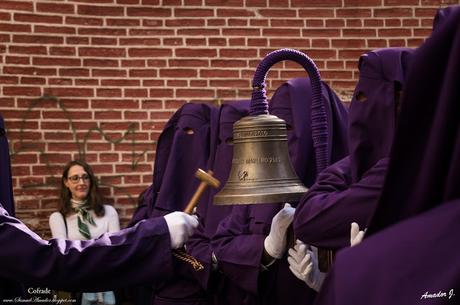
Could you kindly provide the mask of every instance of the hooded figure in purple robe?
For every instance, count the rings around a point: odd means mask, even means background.
[[[187,243],[187,251],[201,262],[205,266],[203,270],[194,273],[196,279],[200,284],[208,293],[209,297],[214,299],[209,303],[214,304],[220,304],[219,299],[215,299],[216,295],[224,295],[229,298],[235,298],[237,292],[229,290],[221,273],[216,272],[213,262],[213,249],[211,243],[211,238],[215,233],[218,226],[219,222],[230,214],[232,206],[218,206],[213,204],[214,195],[219,192],[227,180],[231,169],[233,153],[233,124],[243,117],[248,115],[249,112],[250,100],[244,100],[242,101],[234,101],[223,104],[220,109],[219,120],[219,127],[215,130],[216,136],[212,136],[212,143],[213,151],[209,163],[209,167],[213,170],[215,178],[219,180],[221,184],[219,188],[208,188],[197,208],[197,213],[200,223],[195,233]]]
[[[264,249],[264,241],[269,233],[273,217],[279,212],[283,203],[248,206],[234,206],[230,216],[220,223],[216,234],[213,238],[212,243],[219,271],[224,274],[227,284],[226,291],[231,291],[233,295],[225,294],[219,294],[219,304],[307,304],[313,300],[315,293],[294,277],[289,270],[285,260],[277,260],[267,268],[261,266]],[[299,177],[305,185],[310,186],[314,181],[316,174],[315,160],[311,130],[311,88],[309,79],[305,78],[289,80],[277,90],[270,104],[270,113],[278,116],[286,121],[288,128],[288,140],[289,152],[294,169]],[[333,162],[347,155],[346,133],[347,119],[346,110],[338,98],[326,84],[322,83],[322,92],[327,114],[330,140],[329,161]]]
[[[205,169],[210,155],[210,137],[211,131],[217,123],[217,108],[207,104],[187,103],[177,110],[168,121],[158,139],[153,175],[153,183],[142,193],[143,197],[131,219],[129,226],[133,225],[139,220],[162,215],[171,211],[183,210],[195,191],[200,182],[194,175],[198,168]]]
[[[195,177],[195,172],[200,168],[207,171],[208,160],[212,152],[211,145],[212,130],[217,130],[218,108],[212,105],[190,103],[182,106],[167,123],[159,138],[156,153],[156,157],[154,166],[153,183],[151,187],[152,197],[146,213],[149,218],[162,216],[173,211],[183,211],[192,197],[201,181]],[[190,264],[181,262],[174,265],[174,275],[168,280],[154,286],[153,304],[207,304],[207,294],[196,281],[193,276],[194,270]]]
[[[198,168],[205,170],[207,166],[207,162],[211,153],[210,146],[211,131],[217,124],[218,109],[214,106],[200,103],[187,103],[176,111],[166,124],[158,140],[153,174],[153,183],[142,194],[142,198],[129,224],[134,225],[139,220],[162,215],[171,211],[183,210],[198,186],[200,182],[194,175]]]
[[[447,19],[416,52],[408,74],[402,102],[401,114],[390,159],[386,180],[378,205],[362,244],[339,252],[334,265],[322,288],[316,304],[396,304],[458,304],[460,300],[460,250],[458,245],[460,228],[460,106],[460,7],[455,7]]]
[[[155,219],[143,220],[133,227],[112,234],[107,233],[95,240],[76,241],[60,239],[44,240],[25,226],[21,221],[10,215],[0,201],[0,270],[0,300],[11,298],[20,297],[17,283],[34,287],[46,287],[70,291],[100,291],[141,284],[161,282],[173,275],[174,258],[171,253],[171,247],[178,247],[184,243],[198,223],[193,217],[180,212],[171,214]],[[0,166],[0,182],[2,186],[2,191],[12,194],[11,184],[5,184],[12,180],[9,162]],[[2,147],[1,154],[2,160],[9,160],[9,152]],[[7,142],[6,133],[2,130],[2,144]],[[3,190],[4,184],[8,186]]]
[[[405,48],[388,48],[369,52],[361,56],[359,62],[360,78],[354,93],[349,112],[349,145],[350,155],[327,168],[319,175],[318,179],[302,199],[296,211],[294,219],[294,230],[297,238],[307,244],[326,249],[335,250],[348,246],[349,240],[350,224],[355,221],[362,227],[366,226],[376,206],[383,185],[388,163],[388,158],[396,125],[399,95],[404,84],[404,78],[413,50]]]

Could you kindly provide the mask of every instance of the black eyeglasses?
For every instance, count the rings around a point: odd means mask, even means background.
[[[74,175],[67,178],[68,180],[74,184],[77,184],[81,178],[84,183],[85,183],[89,181],[90,179],[89,175],[85,174],[81,175],[83,176]]]

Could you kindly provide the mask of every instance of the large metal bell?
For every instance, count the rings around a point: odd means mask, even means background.
[[[235,123],[233,129],[233,141],[234,145],[232,167],[227,181],[224,187],[214,198],[214,203],[218,205],[271,203],[299,201],[301,197],[307,190],[297,176],[291,164],[288,152],[288,142],[286,124],[283,120],[274,115],[261,115],[244,117]]]
[[[234,124],[233,136],[234,147],[232,165],[228,180],[221,191],[214,196],[214,204],[223,205],[256,204],[290,202],[298,202],[307,189],[296,175],[289,157],[286,123],[281,119],[268,113],[268,104],[265,92],[265,79],[269,68],[282,60],[292,60],[303,66],[310,77],[312,88],[312,135],[315,152],[317,173],[326,167],[328,163],[327,144],[327,122],[325,109],[321,97],[321,85],[319,72],[313,61],[303,53],[293,49],[282,49],[269,53],[259,64],[253,77],[253,90],[249,116],[242,118]]]

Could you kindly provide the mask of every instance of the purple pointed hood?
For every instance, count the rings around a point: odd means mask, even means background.
[[[456,10],[456,7],[454,6],[451,6],[447,7],[438,9],[433,21],[433,31],[434,31],[441,27],[449,17],[450,16],[452,12]]]
[[[211,154],[210,141],[211,130],[214,128],[217,121],[218,110],[215,106],[204,104],[199,104],[189,103],[180,108],[167,123],[158,141],[154,168],[153,187],[153,207],[155,208],[150,210],[150,216],[157,216],[172,211],[183,210],[195,191],[200,182],[195,176],[195,172],[199,168],[206,170],[208,161]]]
[[[349,145],[353,182],[359,181],[363,174],[382,158],[388,156],[391,146],[396,125],[396,118],[397,110],[396,97],[399,87],[404,84],[404,76],[413,50],[406,48],[387,48],[369,52],[361,56],[359,64],[360,77],[351,102],[349,120]]]
[[[311,100],[312,92],[309,78],[296,78],[288,81],[279,87],[274,94],[270,102],[269,107],[270,114],[275,115],[282,119],[286,122],[288,130],[288,141],[289,153],[292,164],[299,178],[307,187],[312,185],[316,178],[317,172],[315,164],[315,156],[312,137],[311,126]],[[328,123],[328,147],[329,163],[333,163],[343,157],[347,154],[347,110],[338,97],[329,87],[326,83],[322,82],[322,96],[325,106]]]

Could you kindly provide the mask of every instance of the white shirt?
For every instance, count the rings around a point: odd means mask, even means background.
[[[49,224],[53,238],[60,238],[74,240],[85,240],[84,236],[79,232],[78,225],[77,214],[72,214],[66,217],[68,232],[68,236],[66,236],[66,230],[64,221],[61,212],[55,212],[50,215]],[[114,207],[108,205],[104,205],[105,213],[104,217],[98,217],[93,210],[89,211],[95,222],[96,226],[88,224],[88,227],[90,232],[91,238],[97,238],[107,232],[115,232],[120,230],[119,220],[117,212]]]

